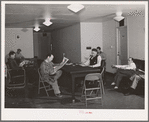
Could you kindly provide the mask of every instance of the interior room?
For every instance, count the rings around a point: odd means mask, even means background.
[[[68,2],[40,2],[9,2],[2,2],[2,21],[4,25],[2,24],[3,33],[2,37],[3,51],[3,64],[5,68],[4,76],[4,80],[1,86],[4,87],[2,92],[4,109],[14,109],[18,108],[25,109],[63,109],[67,110],[70,109],[75,110],[80,109],[81,114],[92,114],[92,110],[130,110],[146,110],[147,84],[146,80],[147,76],[144,76],[147,69],[146,66],[147,60],[145,55],[148,51],[148,41],[146,40],[147,20],[148,11],[146,2]],[[47,81],[46,85],[41,84],[43,79],[39,69],[47,57],[47,54],[54,56],[53,63],[58,64],[63,64],[60,69],[63,72],[57,81],[58,87],[62,96],[61,98],[57,96],[50,84],[50,91],[45,88],[49,84]],[[111,85],[114,82],[118,67],[114,68],[113,65],[128,65],[128,60],[130,56],[133,60],[137,69],[143,73],[143,77],[139,74],[140,78],[137,86],[134,90],[133,94],[125,95],[132,83],[130,77],[123,77],[119,86],[118,89]],[[10,83],[13,78],[9,78],[12,74],[8,71],[12,71],[10,67],[6,65],[10,57],[10,51],[15,53],[15,57],[17,54],[19,48],[20,50],[24,61],[23,76],[23,80],[22,85],[18,79],[11,84]],[[81,63],[86,61],[86,57],[90,57],[93,50],[98,47],[100,47],[102,52],[106,55],[106,59],[101,70],[100,70],[95,67],[90,67],[82,66],[84,70],[79,70],[75,67],[81,67]],[[100,74],[100,78],[98,77],[100,89],[96,91],[92,90],[91,92],[95,94],[99,92],[100,99],[88,100],[89,98],[85,96],[86,92],[84,85],[86,75],[91,73],[96,73]],[[22,76],[21,71],[16,71],[18,72],[16,77]]]

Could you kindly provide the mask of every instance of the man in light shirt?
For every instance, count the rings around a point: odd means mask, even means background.
[[[128,65],[112,65],[113,68],[118,68],[117,72],[114,78],[114,82],[110,85],[115,85],[114,89],[118,89],[120,83],[123,77],[128,77],[129,78],[135,74],[136,66],[134,62],[133,63],[133,58],[129,57],[128,61]]]
[[[97,47],[97,54],[101,56],[102,60],[105,60],[106,62],[106,54],[105,53],[101,51],[101,47]]]
[[[100,55],[97,55],[97,49],[93,48],[91,54],[91,55],[88,60],[84,63],[82,64],[86,66],[93,67],[93,68],[96,67],[100,67],[101,65],[101,60],[102,60]]]

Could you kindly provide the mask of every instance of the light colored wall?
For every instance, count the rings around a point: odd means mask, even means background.
[[[7,55],[10,51],[11,50],[15,51],[15,53],[18,48],[19,48],[23,51],[21,52],[24,57],[28,58],[32,58],[34,56],[33,49],[33,29],[31,28],[27,28],[27,31],[22,31],[22,28],[6,28],[5,31],[5,55]],[[19,36],[19,38],[16,37]]]
[[[54,55],[55,56],[54,61],[56,62],[60,62],[62,61],[63,53],[65,53],[66,57],[67,57],[71,60],[70,61],[75,63],[76,62],[80,62],[81,60],[81,54],[80,37],[80,24],[76,24],[62,29],[56,30],[51,33],[52,45],[52,52]]]
[[[86,47],[96,48],[96,47],[100,46],[101,48],[103,47],[102,32],[102,23],[90,23],[82,22],[81,25],[81,61],[83,62],[85,61],[85,57],[88,57],[90,55],[91,51],[92,50],[87,50]]]
[[[106,21],[102,23],[103,29],[102,27],[103,35],[102,33],[103,39],[103,50],[105,53],[107,58],[106,63],[106,71],[109,72],[114,73],[115,71],[115,69],[112,69],[111,66],[112,64],[116,64],[116,27],[117,23],[113,20],[109,20],[111,21]]]
[[[134,58],[141,59],[145,59],[145,29],[144,31],[145,25],[145,20],[144,16],[130,16],[127,18],[128,38],[129,52],[129,56]]]

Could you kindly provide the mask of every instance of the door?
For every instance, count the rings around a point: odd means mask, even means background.
[[[128,60],[127,62],[128,56],[128,51],[127,36],[127,27],[125,26],[121,26],[123,27],[118,27],[117,30],[117,64],[121,65],[125,65],[128,64]]]

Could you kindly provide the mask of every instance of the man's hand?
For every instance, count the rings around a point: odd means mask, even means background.
[[[51,78],[48,79],[53,83],[55,82],[55,80]]]

